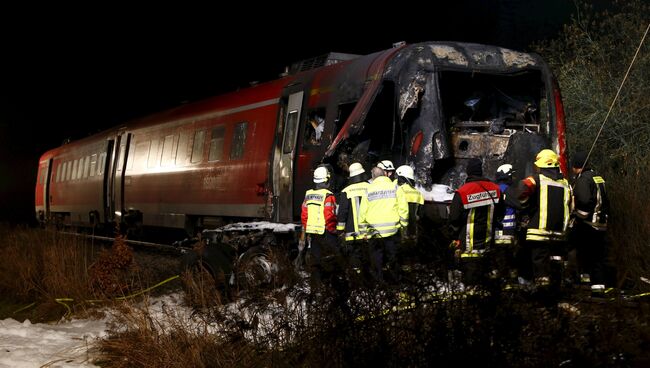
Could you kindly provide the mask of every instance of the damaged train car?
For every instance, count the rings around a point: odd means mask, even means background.
[[[562,170],[566,172],[563,108],[558,87],[546,63],[539,56],[493,46],[448,42],[427,42],[396,47],[365,56],[334,53],[296,63],[279,79],[162,112],[50,150],[41,157],[35,195],[37,216],[42,222],[113,229],[117,222],[133,237],[150,229],[173,228],[193,233],[235,222],[259,220],[278,223],[299,223],[300,207],[305,192],[312,184],[312,172],[319,163],[331,163],[337,178],[347,178],[346,166],[355,161],[362,162],[367,169],[381,159],[391,159],[396,165],[409,164],[414,168],[419,188],[426,193],[428,216],[434,221],[444,220],[451,191],[463,183],[467,159],[479,158],[488,177],[503,163],[512,163],[520,177],[531,172],[534,154],[544,147],[555,149],[562,157]]]
[[[311,185],[308,170],[313,168],[317,158],[330,163],[340,175],[346,176],[345,168],[350,162],[358,161],[369,167],[383,159],[391,159],[396,165],[409,164],[414,168],[417,183],[427,199],[427,213],[434,221],[444,220],[446,207],[452,192],[466,180],[465,164],[469,158],[481,158],[486,176],[493,177],[497,167],[504,163],[511,163],[520,177],[531,174],[534,155],[542,148],[552,148],[561,155],[562,169],[566,174],[566,146],[564,134],[564,113],[557,84],[546,64],[539,56],[492,46],[456,43],[422,43],[397,48],[358,58],[337,67],[342,70],[311,79],[307,112],[299,137],[306,137],[298,154],[293,214],[298,210],[302,193]],[[322,139],[316,146],[308,139],[311,129],[308,117],[314,114],[321,114],[325,123]],[[277,220],[287,220],[291,217],[279,216]]]

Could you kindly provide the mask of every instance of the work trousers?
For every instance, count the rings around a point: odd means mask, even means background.
[[[572,230],[572,242],[576,250],[576,258],[579,274],[590,274],[591,284],[605,284],[605,267],[607,254],[605,234],[605,231],[599,231],[588,225],[577,221]]]
[[[310,234],[310,245],[309,250],[311,258],[310,267],[312,275],[312,280],[317,283],[320,283],[323,273],[330,273],[331,270],[339,255],[337,243],[338,238],[335,234],[326,231],[324,234],[320,235],[314,234]]]

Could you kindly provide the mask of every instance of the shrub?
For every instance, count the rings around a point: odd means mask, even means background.
[[[536,50],[549,62],[558,79],[562,91],[567,120],[567,136],[569,149],[589,151],[648,25],[649,3],[638,0],[614,1],[602,10],[595,9],[590,2],[577,1],[576,13],[557,38],[534,46]],[[650,222],[646,220],[650,214],[644,192],[640,191],[650,180],[650,164],[647,159],[650,155],[650,86],[647,82],[650,63],[650,43],[647,38],[642,47],[590,157],[590,165],[604,176],[611,203],[610,252],[614,265],[619,272],[619,284],[628,281],[627,286],[643,287],[644,283],[637,283],[640,276],[650,274],[650,254],[646,251],[650,237]]]

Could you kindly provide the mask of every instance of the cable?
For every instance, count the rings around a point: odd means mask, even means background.
[[[162,281],[157,284],[130,295],[119,297],[112,300],[126,300],[140,295],[150,291],[166,283],[176,279],[180,278],[180,275],[174,275]],[[72,314],[72,310],[66,302],[74,302],[74,298],[55,298],[54,301],[59,304],[63,305],[67,311],[64,316],[65,319]],[[85,300],[81,303],[98,303],[108,301],[106,300],[96,299],[94,300]],[[18,310],[14,312],[14,314],[33,306],[35,302],[29,305]]]
[[[640,43],[630,64],[621,83],[613,100],[610,106],[605,118],[589,151],[581,168],[580,174],[578,174],[579,177],[586,166],[590,156],[600,135],[617,99],[618,99],[619,95],[633,65],[643,44],[646,37],[650,28],[650,22],[647,27]]]

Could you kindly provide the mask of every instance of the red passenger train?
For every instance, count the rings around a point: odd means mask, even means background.
[[[552,148],[562,156],[562,170],[566,172],[563,108],[556,82],[541,57],[494,46],[447,42],[429,42],[395,47],[365,56],[334,53],[296,63],[281,78],[142,118],[51,150],[41,156],[35,194],[37,219],[72,226],[103,226],[111,229],[116,222],[131,230],[153,227],[183,229],[191,234],[199,230],[235,221],[258,219],[284,223],[299,222],[300,205],[306,189],[311,186],[312,172],[319,163],[330,163],[338,177],[347,178],[346,166],[357,160],[368,168],[380,159],[391,159],[396,165],[409,164],[415,169],[418,184],[426,193],[429,218],[444,217],[445,191],[436,191],[442,186],[456,189],[464,180],[464,164],[468,158],[479,157],[488,175],[504,162],[511,163],[522,176],[530,172],[534,155],[542,147]]]

